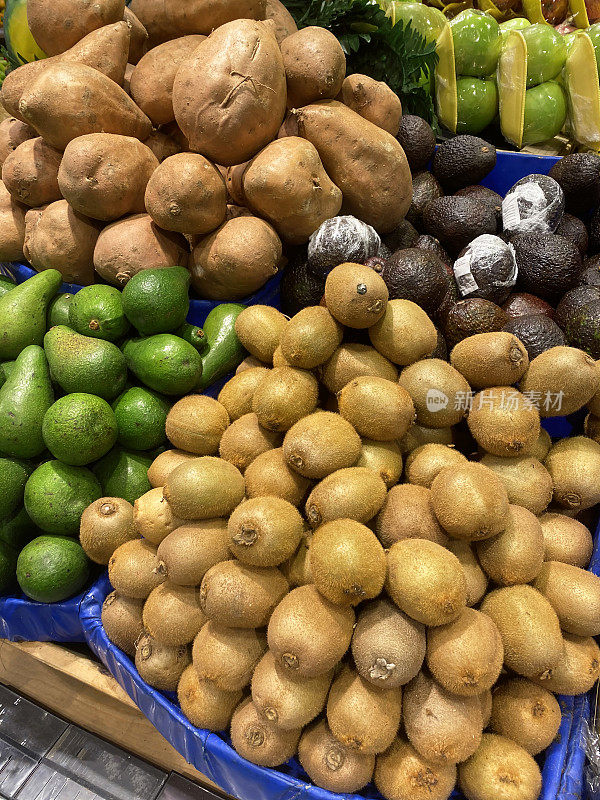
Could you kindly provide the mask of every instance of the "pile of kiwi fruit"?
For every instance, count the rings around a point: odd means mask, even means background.
[[[589,356],[574,347],[556,347],[531,360],[521,342],[509,332],[480,333],[457,343],[447,361],[435,358],[436,329],[426,313],[410,300],[389,300],[386,285],[374,269],[345,263],[329,273],[322,305],[305,308],[289,319],[272,307],[249,306],[238,318],[235,330],[250,355],[216,397],[190,394],[172,406],[165,428],[173,448],[158,455],[147,473],[154,488],[131,505],[115,498],[98,499],[82,516],[81,542],[92,559],[106,565],[114,591],[106,598],[101,616],[108,638],[134,659],[141,678],[157,689],[177,692],[182,711],[196,727],[230,734],[234,749],[245,759],[264,767],[278,767],[296,755],[311,782],[332,792],[357,793],[372,781],[386,800],[447,800],[457,784],[468,800],[537,800],[542,778],[535,757],[555,740],[562,715],[555,695],[588,692],[600,675],[600,578],[587,571],[592,553],[589,512],[600,500],[600,443],[585,435],[553,442],[540,420],[588,408],[593,422],[600,411],[600,369]]]

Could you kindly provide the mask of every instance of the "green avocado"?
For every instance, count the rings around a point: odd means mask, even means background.
[[[118,442],[122,447],[132,450],[152,450],[158,447],[166,441],[165,426],[166,418],[171,406],[170,401],[159,394],[144,387],[130,387],[112,405],[116,417],[118,432]]]
[[[62,280],[61,274],[57,270],[48,269],[32,277],[10,291],[0,298],[0,361],[15,359],[27,345],[42,345],[46,326],[46,316],[48,305],[60,287]]]
[[[51,603],[63,601],[81,591],[87,582],[90,572],[90,564],[80,544],[72,539],[60,536],[40,536],[25,546],[19,555],[16,566],[17,579],[22,590],[31,599],[45,603]]]
[[[79,334],[112,342],[118,341],[126,334],[130,326],[123,310],[122,295],[117,288],[101,284],[95,284],[82,289],[74,296],[69,308],[69,320],[67,324]]]
[[[47,321],[48,329],[58,325],[69,325],[69,307],[75,295],[64,293],[56,296],[50,303],[48,308]]]
[[[208,351],[202,356],[202,374],[201,379],[197,387],[198,391],[202,391],[216,381],[235,369],[246,356],[246,352],[241,344],[235,331],[235,322],[238,316],[247,307],[239,304],[229,304],[225,303],[217,306],[210,312],[205,321],[203,328],[209,347]]]
[[[189,308],[188,292],[190,280],[190,273],[185,267],[171,267],[167,268],[143,270],[133,276],[123,289],[122,297],[124,310],[128,319],[142,336],[147,336],[174,331],[185,322]]]
[[[115,444],[117,437],[117,422],[111,406],[103,399],[95,395],[84,393],[71,393],[59,399],[49,408],[44,417],[42,427],[42,434],[47,448],[54,457],[66,464],[77,466],[84,466],[104,456]]]
[[[33,467],[27,462],[20,460],[0,457],[0,485],[3,489],[0,493],[0,520],[4,520],[14,513],[18,508],[22,506],[25,486]]]
[[[129,452],[119,447],[115,447],[103,458],[95,464],[92,470],[102,487],[103,495],[107,497],[120,497],[133,504],[136,500],[152,488],[147,476],[147,472],[154,458],[143,453],[137,452]]]
[[[187,394],[198,385],[202,371],[202,359],[196,349],[186,341],[172,334],[165,333],[147,337],[130,340],[122,347],[127,366],[134,375],[144,384],[155,391],[172,396],[181,396]]]

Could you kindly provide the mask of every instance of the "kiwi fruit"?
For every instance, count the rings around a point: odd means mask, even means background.
[[[318,411],[299,421],[286,433],[283,444],[283,450],[286,463],[297,472],[308,478],[320,480],[336,470],[353,466],[359,458],[361,450],[361,441],[359,435],[349,422],[336,413],[322,411]]]
[[[333,677],[333,670],[314,677],[297,677],[279,665],[271,652],[267,651],[257,665],[252,676],[252,699],[257,711],[271,723],[285,730],[302,728],[316,718],[324,708]]]
[[[599,388],[596,392],[588,402],[587,407],[591,414],[596,416],[600,416],[600,385]],[[600,377],[600,361],[596,361],[595,366],[599,379]]]
[[[342,342],[343,328],[324,306],[311,306],[301,310],[290,320],[282,334],[280,342],[282,355],[291,366],[307,369],[312,369],[326,362]]]
[[[558,617],[551,604],[539,591],[528,585],[518,585],[497,589],[487,594],[480,606],[481,611],[491,617],[500,632],[504,649],[504,661],[506,666],[518,674],[527,677],[535,676],[553,668],[559,661],[563,652],[563,641]]]
[[[466,462],[465,456],[453,447],[432,443],[420,446],[411,452],[406,459],[405,470],[406,479],[409,483],[425,487],[429,489],[435,477],[444,467],[460,465]]]
[[[188,665],[182,673],[177,689],[178,700],[183,713],[192,724],[198,728],[215,732],[223,731],[228,727],[235,709],[242,698],[242,691],[229,692],[220,689],[210,681],[200,679],[193,665]]]
[[[301,729],[284,730],[269,723],[265,718],[261,716],[251,700],[246,698],[238,707],[234,713],[231,723],[230,733],[233,747],[239,755],[252,763],[266,767],[276,767],[286,762],[296,754]]]
[[[551,668],[532,678],[536,683],[550,691],[558,694],[573,695],[583,694],[589,691],[600,677],[600,648],[593,637],[581,637],[564,633],[564,650],[558,662]]]
[[[256,414],[252,412],[241,417],[231,424],[221,439],[219,450],[220,457],[233,465],[243,473],[252,461],[262,453],[281,445],[281,437],[279,433],[266,429],[260,425]]]
[[[82,514],[80,524],[80,543],[87,556],[96,563],[107,566],[112,555],[116,549],[126,542],[138,538],[133,523],[133,505],[121,498],[103,497],[89,505]]]
[[[472,608],[465,608],[455,622],[429,629],[427,637],[427,665],[435,680],[450,693],[463,696],[476,696],[489,689],[496,683],[503,665],[503,646],[499,631],[491,618]]]
[[[513,678],[503,682],[495,688],[492,697],[492,710],[490,725],[492,731],[514,741],[532,755],[536,755],[546,749],[556,737],[560,726],[562,715],[558,701],[549,691],[524,678]]]
[[[198,586],[207,571],[213,566],[230,558],[229,541],[227,529],[227,521],[223,519],[210,519],[201,521],[184,523],[165,538],[158,547],[159,568],[171,583],[180,586]]]
[[[146,629],[159,643],[168,646],[173,646],[189,644],[193,641],[206,619],[199,605],[199,591],[197,587],[181,587],[166,581],[150,593],[145,603],[143,611],[143,622]]]
[[[312,535],[305,531],[299,546],[295,554],[287,561],[280,565],[280,568],[292,587],[307,585],[313,583],[312,573],[310,567],[310,543],[312,539]]]
[[[264,305],[251,305],[244,309],[237,317],[235,323],[235,331],[241,343],[245,349],[261,362],[272,365],[274,352],[280,341],[288,322],[287,318],[279,311],[273,307]]]
[[[379,441],[393,441],[403,437],[415,418],[415,410],[409,393],[397,383],[374,376],[362,376],[348,382],[338,395],[339,412],[355,429],[360,435]]]
[[[584,431],[585,435],[594,441],[600,444],[600,418],[590,413],[586,417],[584,423]]]
[[[453,445],[453,428],[449,427],[445,428],[432,428],[414,423],[409,429],[405,435],[399,442],[400,449],[405,455],[426,444],[433,443],[445,445]]]
[[[308,497],[305,508],[306,518],[313,528],[336,519],[351,519],[363,523],[369,522],[380,510],[386,497],[387,491],[383,479],[373,470],[363,467],[349,467],[330,474],[315,486]]]
[[[436,327],[425,312],[416,304],[409,300],[397,299],[388,302],[383,317],[369,329],[369,335],[371,342],[378,352],[394,363],[402,366],[406,366],[432,354],[436,347],[438,340]]]
[[[370,267],[354,263],[344,263],[335,267],[327,276],[324,295],[326,306],[335,319],[343,325],[352,328],[360,329],[369,328],[379,320],[385,312],[389,294],[385,281]]]
[[[212,681],[220,690],[234,691],[245,688],[250,682],[254,669],[267,649],[266,636],[264,632],[251,629],[225,627],[210,620],[204,624],[195,638],[192,650],[192,661],[200,679]]]
[[[287,431],[295,423],[315,410],[318,399],[318,383],[314,376],[308,371],[289,367],[279,367],[269,371],[255,390],[252,402],[252,411],[256,414],[259,423],[262,427],[272,431]]]
[[[384,596],[363,605],[359,612],[351,646],[355,666],[362,678],[380,688],[395,688],[405,684],[414,678],[421,668],[426,653],[426,638],[424,626],[407,616],[393,603]]]
[[[340,347],[336,349],[328,361],[322,366],[321,381],[332,394],[338,394],[350,380],[363,376],[373,376],[383,378],[393,382],[397,381],[398,371],[394,364],[372,347],[361,343],[344,342]]]
[[[491,733],[484,733],[477,751],[466,761],[458,766],[458,783],[467,800],[534,800],[538,799],[542,786],[541,772],[534,758],[522,747],[506,737]]]
[[[506,528],[502,533],[475,544],[479,562],[486,573],[495,583],[505,586],[532,582],[540,573],[544,560],[544,539],[540,524],[536,516],[522,506],[510,505]]]
[[[396,442],[380,442],[363,437],[361,453],[356,466],[372,470],[379,475],[388,490],[398,482],[402,474],[403,462],[401,450]]]
[[[371,780],[375,766],[375,756],[350,749],[341,744],[332,734],[324,720],[320,720],[303,732],[298,747],[298,756],[300,763],[313,784],[331,792],[340,793],[352,793],[360,791]]]
[[[287,501],[277,497],[266,496],[252,498],[241,503],[231,514],[228,524],[229,548],[234,556],[244,563],[260,567],[275,567],[291,557],[297,549],[304,531],[303,520],[297,509]]]
[[[593,548],[593,540],[590,530],[583,524],[562,514],[549,512],[541,515],[539,519],[544,539],[545,551],[544,559],[548,561],[558,561],[582,568],[587,568],[591,559]]]
[[[462,465],[446,467],[439,472],[431,486],[431,502],[436,518],[445,531],[452,537],[474,541],[485,539],[502,532],[507,524],[509,503],[507,492],[500,478],[490,469],[481,464],[468,462]]]
[[[283,598],[273,612],[268,625],[268,641],[269,647],[279,665],[300,677],[314,677],[328,672],[335,667],[345,654],[350,644],[356,615],[350,606],[336,606],[321,595],[313,584],[295,588]]]
[[[164,499],[163,488],[159,487],[150,490],[135,500],[133,511],[133,523],[135,531],[145,539],[157,546],[173,531],[184,522],[173,515],[171,505]]]
[[[352,749],[369,754],[376,754],[384,751],[390,746],[398,731],[401,716],[402,692],[400,688],[379,688],[364,680],[358,673],[346,666],[334,680],[329,695],[327,705],[327,722],[334,737],[344,745]]]
[[[285,359],[281,350],[280,344],[276,349],[273,355],[273,367],[277,368],[278,367],[282,367],[286,366],[290,367],[293,365]]]
[[[182,398],[171,407],[166,419],[166,436],[176,448],[202,456],[214,455],[218,451],[221,438],[230,423],[229,415],[225,407],[215,399],[205,395],[192,394]]]
[[[512,385],[520,380],[530,365],[527,351],[519,339],[509,332],[496,331],[472,335],[456,344],[450,354],[450,362],[465,378],[472,387],[478,389]]]
[[[438,764],[455,764],[469,758],[477,749],[481,741],[482,725],[481,703],[478,696],[460,696],[450,693],[428,676],[421,672],[404,688],[403,720],[406,734],[411,744],[424,758]]]
[[[588,637],[600,634],[600,578],[592,573],[575,566],[556,561],[546,561],[543,565],[533,585],[543,594],[553,607],[559,619],[563,631],[579,636]]]
[[[447,362],[437,358],[428,358],[407,366],[400,374],[399,383],[408,393],[412,399],[416,412],[416,421],[421,425],[436,428],[445,428],[456,424],[465,416],[468,407],[467,402],[470,390],[470,386],[462,375]]]
[[[397,738],[386,752],[377,757],[374,778],[377,789],[388,800],[448,800],[455,786],[457,773],[456,765],[452,763],[442,764],[435,764],[422,757],[409,742],[401,738]]]
[[[173,469],[183,463],[191,461],[197,458],[197,456],[177,449],[171,449],[160,453],[154,460],[148,470],[148,478],[151,484],[154,488],[163,487]]]
[[[448,537],[440,526],[433,512],[431,501],[431,491],[425,487],[411,484],[399,484],[390,489],[375,522],[375,530],[378,537],[385,548],[389,548],[396,542],[410,538],[426,539],[445,547],[448,543]]]
[[[184,669],[192,662],[188,646],[184,645],[171,646],[160,643],[147,632],[141,636],[136,645],[135,666],[142,680],[154,688],[164,691],[175,691]]]
[[[279,497],[295,506],[299,506],[312,485],[311,481],[289,467],[285,459],[283,448],[279,447],[266,451],[255,458],[246,469],[244,475],[246,486],[246,494],[248,498],[258,497],[267,495]]]
[[[225,384],[218,395],[218,401],[226,410],[232,422],[247,414],[252,412],[252,402],[254,394],[258,386],[269,373],[266,367],[253,367],[238,373]]]
[[[463,540],[453,539],[448,542],[447,547],[459,560],[465,576],[467,587],[467,606],[471,607],[478,604],[484,596],[486,592],[488,584],[488,578],[478,561],[472,545],[468,542]]]
[[[521,391],[531,393],[531,396],[541,397],[539,413],[544,417],[555,416],[566,416],[575,412],[590,402],[598,390],[600,381],[600,374],[596,368],[594,359],[583,351],[573,347],[560,346],[549,349],[534,358],[520,383]]]
[[[238,365],[235,371],[236,375],[241,373],[247,370],[255,368],[261,368],[265,369],[266,365],[257,358],[255,356],[249,355]]]
[[[552,446],[552,440],[549,433],[542,427],[538,439],[536,443],[530,451],[528,456],[538,459],[542,464],[545,460]]]
[[[142,617],[143,601],[138,599],[130,598],[121,595],[113,590],[106,598],[103,604],[101,614],[102,626],[110,641],[129,656],[135,657],[136,648],[135,644],[144,631]]]
[[[488,690],[479,695],[479,698],[481,707],[483,727],[484,731],[488,726],[491,718],[492,710],[492,690]]]
[[[508,457],[528,454],[538,440],[540,429],[540,417],[537,408],[523,395],[512,387],[502,386],[483,390],[473,398],[472,405],[467,418],[469,429],[479,446],[487,452],[497,456]]]
[[[108,565],[108,574],[110,582],[115,590],[120,594],[135,599],[145,600],[153,589],[160,585],[165,579],[165,575],[160,566],[156,547],[142,539],[138,539],[123,543],[113,554]]]
[[[200,591],[200,607],[208,619],[229,627],[254,628],[266,626],[273,610],[287,593],[289,586],[288,581],[277,568],[266,568],[252,567],[235,560],[230,560],[219,563],[208,570],[202,581]]]
[[[600,502],[600,444],[582,436],[576,436],[569,439],[562,439],[553,446],[546,459],[545,465],[551,475],[554,487],[553,500],[560,507],[571,510],[580,511],[590,508]]]
[[[388,571],[386,586],[387,592],[399,608],[410,617],[428,626],[444,625],[458,618],[466,605],[466,579],[459,561],[453,554],[435,542],[423,539],[405,539],[394,544],[387,553]]]
[[[552,500],[553,488],[552,478],[549,472],[537,458],[530,456],[502,457],[489,454],[485,454],[480,463],[493,470],[503,483],[507,491],[509,502],[514,505],[522,506],[535,515],[539,515],[545,510]]]
[[[228,516],[244,497],[245,491],[245,484],[243,476],[237,468],[226,460],[213,457],[201,457],[176,467],[169,476],[163,490],[163,495],[169,504],[173,513],[178,517],[185,520],[209,519]]]

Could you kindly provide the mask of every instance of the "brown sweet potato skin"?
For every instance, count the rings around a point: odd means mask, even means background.
[[[165,160],[153,174],[148,183],[145,196],[146,209],[157,225],[163,229],[193,235],[202,235],[215,230],[225,220],[227,195],[224,179],[214,165],[201,155],[192,153],[182,153]]]
[[[298,31],[287,38],[280,44],[287,78],[287,108],[297,108],[319,100],[336,97],[340,91],[345,77],[346,67],[345,55],[337,38],[329,31],[321,27],[311,26]]]
[[[14,200],[2,182],[0,182],[0,261],[18,261],[24,258],[23,250],[25,235],[25,219],[27,208]]]
[[[307,140],[297,137],[289,137],[273,141],[250,161],[243,174],[242,183],[244,195],[248,206],[258,215],[268,220],[287,243],[301,244],[307,241],[310,236],[325,220],[337,215],[342,205],[342,193],[325,172],[316,148]]]
[[[19,111],[19,103],[25,89],[33,83],[50,64],[54,63],[55,59],[48,59],[27,63],[8,73],[6,76],[1,89],[2,95],[2,104],[6,110],[11,116],[26,124],[26,121]]]
[[[266,5],[265,20],[271,20],[274,27],[275,36],[280,44],[287,37],[298,31],[296,23],[293,17],[280,0],[267,0]]]
[[[109,283],[121,287],[126,284],[131,277],[144,269],[178,266],[188,266],[189,254],[187,243],[180,235],[160,230],[153,222],[151,217],[145,213],[122,218],[104,228],[98,239],[94,254],[94,265],[97,273]]]
[[[337,99],[366,119],[394,136],[398,135],[402,113],[402,106],[399,98],[386,83],[375,80],[368,76],[360,74],[354,74],[345,78],[340,94]]]
[[[19,102],[19,112],[32,127],[52,146],[63,151],[71,140],[85,134],[97,132],[116,133],[135,137],[143,141],[150,135],[152,124],[121,87],[93,68],[84,65],[59,62],[51,65],[42,72],[32,86],[25,91]]]
[[[58,171],[61,163],[62,153],[46,144],[41,137],[26,140],[8,156],[2,167],[2,181],[15,200],[31,207],[38,207],[61,199],[61,194],[58,183]]]
[[[130,38],[128,58],[128,63],[136,65],[147,51],[149,38],[147,30],[135,14],[126,6],[124,12],[124,20],[128,25],[130,29]]]
[[[394,137],[337,101],[326,100],[297,110],[294,114],[297,121],[299,135],[309,140],[316,148],[327,173],[343,194],[342,213],[353,215],[373,226],[378,231],[384,233],[393,230],[404,217],[412,202],[412,181],[407,159],[401,146]]]
[[[21,144],[29,139],[37,138],[37,132],[28,125],[13,117],[8,117],[0,123],[0,165],[2,165],[10,153],[11,153]]]
[[[90,2],[90,0],[27,0],[27,16],[29,27],[36,42],[49,57],[62,53],[71,47],[92,31],[123,19],[125,4],[125,0],[102,0],[102,2]]]
[[[256,291],[279,271],[282,254],[281,242],[276,232],[267,222],[252,216],[240,216],[228,220],[219,228],[200,241],[193,251],[190,266],[193,286],[201,297],[214,300],[239,300]]]
[[[242,163],[250,158],[276,136],[285,112],[286,92],[285,73],[280,49],[274,36],[262,23],[246,19],[228,23],[215,30],[195,51],[193,55],[179,70],[174,83],[173,104],[177,123],[189,141],[191,149],[204,155],[215,163],[226,166]]]
[[[130,94],[140,108],[151,120],[155,126],[166,124],[175,120],[173,105],[173,86],[176,74],[182,64],[190,58],[197,47],[207,37],[199,35],[190,35],[171,40],[155,47],[144,56],[137,65],[130,80]]]
[[[160,163],[148,147],[137,139],[115,134],[94,133],[79,137],[67,144],[58,175],[58,184],[63,197],[80,213],[97,220],[112,221],[124,215],[145,212],[144,194],[149,178]]]
[[[180,152],[184,149],[176,140],[165,132],[157,130],[154,130],[144,142],[145,145],[150,148],[160,163],[166,159]]]
[[[41,212],[37,208],[27,212],[24,255],[36,270],[40,271],[51,268],[59,270],[63,276],[65,282],[86,285],[94,283],[93,253],[100,231],[100,224],[77,213],[70,207],[66,200],[60,200],[45,207]]]

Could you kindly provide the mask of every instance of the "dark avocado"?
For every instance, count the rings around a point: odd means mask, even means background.
[[[478,184],[489,174],[496,164],[496,149],[493,145],[478,137],[470,135],[459,135],[442,143],[436,152],[433,161],[432,171],[447,192],[455,192],[470,185]]]
[[[440,359],[446,361],[448,360],[448,347],[445,339],[440,329],[436,327],[437,333],[437,344],[435,350],[426,358],[431,358]]]
[[[592,214],[589,223],[589,251],[592,255],[600,252],[600,208],[597,208]]]
[[[548,174],[559,183],[564,193],[566,202],[566,208],[569,213],[577,215],[584,214],[600,203],[600,155],[589,153],[574,153],[561,158],[550,170]]]
[[[553,347],[566,344],[564,334],[557,324],[549,316],[542,314],[532,314],[534,315],[522,316],[511,320],[503,327],[503,331],[509,332],[516,336],[524,345],[528,353],[530,361],[543,352]]]
[[[452,267],[444,263],[448,279],[448,289],[441,303],[432,316],[435,323],[443,329],[446,323],[447,317],[450,311],[461,298],[459,292]]]
[[[405,218],[418,229],[422,226],[422,218],[423,212],[427,204],[432,200],[440,197],[444,194],[441,186],[431,172],[424,171],[414,174],[412,179],[413,193],[411,206]]]
[[[426,207],[423,214],[424,231],[437,238],[450,254],[455,256],[474,239],[478,236],[484,234],[496,234],[497,230],[496,216],[494,210],[471,197],[443,196],[430,202]]]
[[[519,292],[510,295],[502,307],[506,314],[512,319],[535,314],[543,314],[553,319],[554,317],[554,308],[548,303],[534,295],[524,292]]]
[[[579,306],[567,320],[564,328],[565,338],[568,345],[582,349],[596,360],[600,359],[600,299],[595,299]]]
[[[503,232],[511,238],[524,233],[551,233],[555,231],[563,215],[565,207],[565,201],[564,194],[559,184],[552,178],[546,175],[534,173],[526,176],[515,183],[507,193],[503,201],[502,213],[503,217]]]
[[[583,265],[583,270],[580,276],[580,283],[589,285],[600,286],[600,255],[592,256],[584,260]]]
[[[402,115],[400,127],[397,138],[403,148],[412,172],[424,169],[434,155],[436,142],[435,133],[429,124],[419,116],[409,115]]]
[[[460,341],[474,334],[497,331],[501,330],[508,320],[507,316],[499,306],[487,300],[475,298],[458,301],[448,312],[443,328],[443,332],[449,348],[453,347]]]
[[[480,185],[472,185],[460,190],[456,192],[456,196],[464,196],[476,198],[480,201],[490,205],[495,211],[499,229],[501,229],[502,217],[502,196],[487,187]]]
[[[310,270],[317,276],[324,279],[335,266],[347,262],[362,263],[368,258],[378,254],[381,243],[381,239],[373,227],[351,215],[342,215],[325,220],[315,232],[310,236],[308,244],[308,262]]]
[[[371,267],[373,270],[379,274],[381,274],[387,262],[387,258],[379,256],[373,256],[365,261],[365,266]]]
[[[566,293],[560,301],[556,309],[555,319],[557,323],[568,336],[568,330],[570,323],[583,307],[589,304],[600,300],[600,287],[582,284],[572,289]]]
[[[413,247],[435,253],[443,263],[451,267],[453,262],[446,250],[443,248],[438,239],[428,234],[422,234],[417,240]]]
[[[454,274],[462,298],[475,297],[489,300],[499,305],[506,300],[515,283],[517,274],[515,259],[512,248],[499,237],[491,235],[482,235],[471,242],[467,247],[462,250],[454,264]]]
[[[517,285],[519,289],[536,295],[552,303],[557,301],[565,292],[577,284],[582,268],[581,256],[576,246],[566,238],[552,233],[526,233],[515,237],[512,241],[515,251],[518,269]]]
[[[304,307],[318,305],[324,293],[325,285],[325,279],[316,276],[309,268],[305,248],[299,248],[289,256],[289,262],[284,271],[280,286],[281,300],[281,311],[289,316],[293,316]]]
[[[574,243],[583,257],[588,250],[589,238],[587,228],[582,220],[570,214],[565,213],[556,229],[555,233],[568,239]]]
[[[389,233],[382,236],[382,244],[389,249],[390,253],[392,253],[399,249],[414,247],[416,242],[419,237],[419,233],[407,219],[403,219],[394,230]],[[378,254],[381,255],[381,247]]]
[[[439,307],[449,287],[449,282],[446,268],[439,258],[433,253],[414,248],[395,251],[387,261],[381,274],[389,290],[389,299],[408,299],[418,304],[428,313],[432,313]]]

